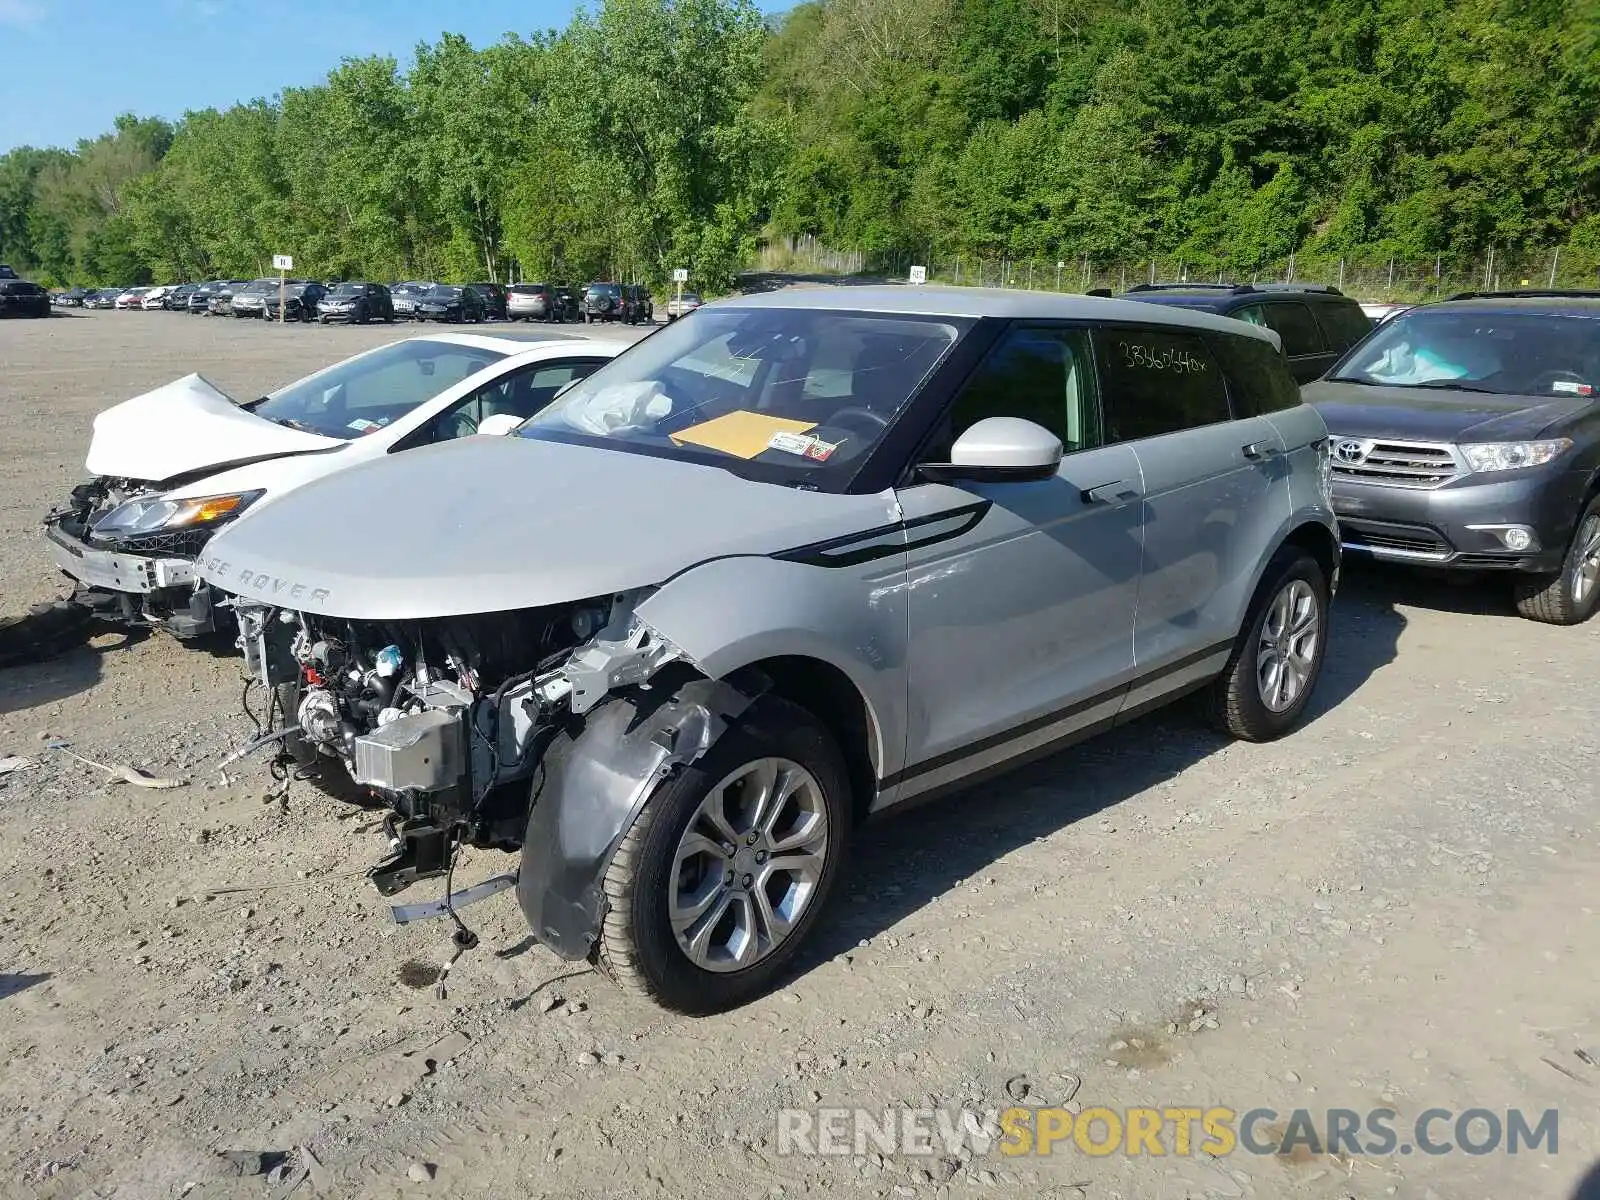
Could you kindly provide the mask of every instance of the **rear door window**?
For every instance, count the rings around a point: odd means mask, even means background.
[[[1288,370],[1286,360],[1273,346],[1259,338],[1223,334],[1213,336],[1212,344],[1226,374],[1236,417],[1243,418],[1291,408],[1301,403],[1298,387]]]
[[[1107,443],[1132,441],[1230,420],[1231,415],[1223,373],[1207,344],[1198,334],[1178,329],[1123,327],[1096,328],[1092,337],[1099,371],[1101,403]]]
[[[1280,335],[1285,355],[1291,358],[1323,353],[1328,349],[1320,328],[1306,305],[1297,301],[1283,301],[1264,304],[1262,309],[1266,325]]]

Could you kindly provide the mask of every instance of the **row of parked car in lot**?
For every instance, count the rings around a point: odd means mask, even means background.
[[[278,319],[281,298],[283,320],[366,323],[400,319],[454,323],[505,321],[654,323],[654,302],[648,287],[599,281],[579,288],[541,283],[500,284],[486,281],[459,285],[420,281],[386,284],[364,281],[325,282],[303,279],[261,278],[127,288],[75,288],[48,294],[31,284],[23,285],[46,299],[34,301],[29,315],[48,315],[50,305],[65,307],[183,311],[193,314]],[[700,296],[690,292],[667,303],[668,320],[699,307]]]
[[[1600,592],[1600,293],[1482,292],[1372,318],[1333,287],[1145,286],[1116,297],[918,287],[819,288],[728,298],[629,347],[556,330],[438,330],[384,345],[243,404],[193,374],[97,418],[84,483],[45,519],[50,547],[79,604],[116,621],[235,638],[254,686],[258,750],[345,801],[385,808],[386,855],[369,874],[383,895],[447,873],[462,846],[520,853],[519,869],[437,908],[450,915],[501,885],[514,887],[535,939],[670,1008],[696,1013],[732,1008],[771,987],[821,920],[860,820],[973,782],[1193,694],[1227,734],[1255,742],[1288,734],[1305,716],[1322,668],[1345,556],[1506,579],[1523,616],[1566,626],[1591,617]]]

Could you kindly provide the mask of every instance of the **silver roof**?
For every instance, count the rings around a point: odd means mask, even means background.
[[[1237,334],[1246,332],[1278,345],[1278,336],[1266,328],[1205,312],[1112,298],[1025,290],[923,285],[827,285],[795,288],[726,298],[706,305],[705,309],[729,308],[813,309],[934,316],[1091,321],[1122,321],[1212,329]]]

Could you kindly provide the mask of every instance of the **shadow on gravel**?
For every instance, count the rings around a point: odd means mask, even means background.
[[[1600,1162],[1596,1162],[1579,1182],[1575,1190],[1569,1200],[1600,1200]]]
[[[0,972],[0,999],[4,999],[38,984],[48,981],[51,977],[49,973],[32,974]]]
[[[143,640],[148,630],[114,630],[90,620],[86,611],[68,603],[40,605],[21,617],[0,618],[0,715],[52,703],[88,690],[101,679],[103,655],[124,650]],[[94,645],[90,639],[116,633],[115,639]]]
[[[1182,700],[1090,741],[971,788],[861,828],[843,886],[844,901],[833,910],[836,916],[795,966],[794,976],[877,935],[1015,850],[1170,780],[1231,743],[1199,718],[1197,705]],[[1342,587],[1334,608],[1325,666],[1306,719],[1314,720],[1352,697],[1373,673],[1392,661],[1406,621],[1382,577]]]
[[[1512,600],[1510,576],[1502,573],[1447,573],[1379,565],[1346,558],[1339,598],[1341,607],[1349,600],[1390,606],[1402,605],[1464,615],[1499,616],[1521,621]]]

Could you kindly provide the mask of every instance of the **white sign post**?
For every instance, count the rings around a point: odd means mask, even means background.
[[[684,268],[675,268],[672,272],[676,290],[676,316],[682,316],[682,302],[683,284],[688,280],[688,270]]]
[[[927,278],[927,273],[925,265],[912,265],[909,270],[909,283],[913,285],[922,285],[926,284]]]
[[[279,323],[284,324],[286,305],[285,301],[286,283],[286,273],[293,269],[293,258],[289,255],[278,254],[273,256],[273,265],[280,273],[280,306]]]

